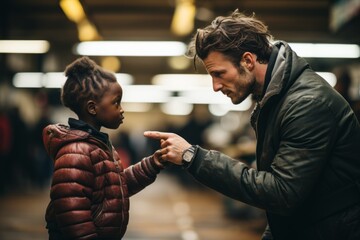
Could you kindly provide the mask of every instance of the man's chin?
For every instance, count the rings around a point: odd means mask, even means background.
[[[244,100],[236,99],[231,98],[231,102],[235,105],[241,104],[240,103]]]
[[[231,98],[232,103],[235,105],[237,105],[243,102],[246,98]]]

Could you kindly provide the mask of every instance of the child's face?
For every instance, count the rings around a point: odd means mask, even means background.
[[[103,126],[107,128],[114,129],[118,128],[123,122],[124,117],[123,115],[124,111],[121,106],[122,93],[122,89],[120,85],[116,82],[109,84],[109,88],[104,95],[100,101],[96,104],[97,108],[96,115],[97,121],[100,127]]]

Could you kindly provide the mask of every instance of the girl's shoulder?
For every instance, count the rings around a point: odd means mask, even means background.
[[[44,128],[43,133],[43,140],[44,146],[49,155],[54,158],[62,148],[62,151],[81,152],[87,152],[83,150],[90,149],[93,144],[89,142],[90,134],[84,131],[73,129],[65,125],[61,124],[51,124]]]

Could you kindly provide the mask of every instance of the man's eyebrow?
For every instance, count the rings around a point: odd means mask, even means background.
[[[222,73],[226,71],[224,70],[218,70],[217,69],[210,71],[209,74],[220,73]]]

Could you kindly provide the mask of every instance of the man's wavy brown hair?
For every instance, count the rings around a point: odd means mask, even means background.
[[[230,16],[219,16],[208,26],[202,29],[198,29],[197,32],[190,42],[187,53],[188,57],[193,58],[195,64],[197,57],[202,60],[206,59],[210,52],[214,51],[223,53],[227,57],[238,67],[243,54],[243,53],[250,52],[257,55],[257,61],[261,63],[267,63],[269,60],[271,52],[271,46],[270,42],[273,38],[265,24],[259,20],[255,18],[255,14],[247,16],[236,9]]]

